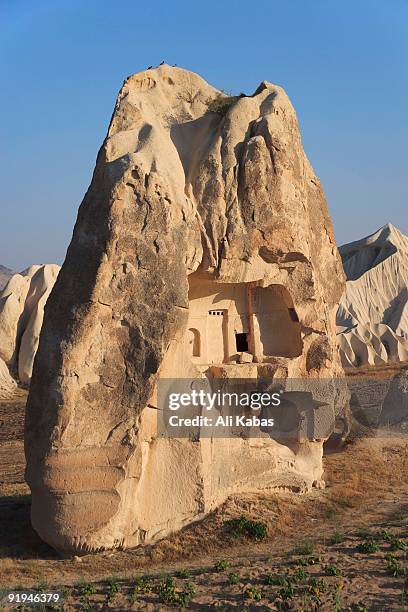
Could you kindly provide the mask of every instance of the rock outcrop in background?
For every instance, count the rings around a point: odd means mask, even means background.
[[[346,290],[337,313],[338,337],[344,367],[367,365],[380,365],[390,362],[408,361],[408,238],[389,223],[370,236],[343,246],[339,249],[347,279]]]
[[[86,551],[151,542],[203,516],[233,492],[275,489],[305,490],[321,480],[323,434],[283,445],[266,434],[253,439],[173,439],[157,436],[156,383],[159,378],[226,377],[330,378],[342,375],[335,334],[335,316],[344,285],[342,269],[322,188],[303,151],[296,115],[283,89],[264,81],[252,96],[228,98],[193,73],[166,65],[128,77],[119,94],[108,133],[99,154],[91,184],[81,206],[66,258],[48,301],[27,404],[25,440],[28,482],[32,492],[32,523],[42,538],[59,550]],[[190,319],[193,313],[197,320],[211,315],[214,346],[222,358],[215,364],[211,351],[201,352],[201,342]],[[234,328],[224,335],[222,311],[217,311],[218,296],[231,305],[239,294],[243,300],[230,310]],[[267,329],[269,314],[277,323],[276,332],[282,336],[279,348],[274,347]],[[327,400],[327,423],[332,423],[337,396]],[[290,348],[283,346],[283,325],[297,340]],[[236,336],[237,348],[230,346],[228,333]],[[260,294],[272,310],[265,313]]]
[[[10,383],[1,385],[0,389],[4,388],[4,392],[0,390],[3,395],[7,394],[7,388],[11,388],[16,385],[11,381],[10,372],[26,387],[30,382],[34,358],[36,353],[43,319],[44,306],[57,277],[60,268],[57,264],[33,265],[20,274],[14,274],[0,293],[0,358],[2,362],[1,370],[3,374],[2,378]]]
[[[4,266],[0,265],[0,291],[2,290],[7,283],[10,278],[14,273],[12,270]]]

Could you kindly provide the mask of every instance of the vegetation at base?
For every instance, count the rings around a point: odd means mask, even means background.
[[[259,541],[264,539],[267,535],[267,527],[266,523],[249,519],[242,515],[240,517],[227,521],[227,525],[233,537],[236,538],[247,537],[251,539]]]

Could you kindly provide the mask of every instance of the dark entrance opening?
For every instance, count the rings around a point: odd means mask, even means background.
[[[237,352],[244,352],[248,351],[248,345],[247,334],[245,333],[236,333],[235,335]]]

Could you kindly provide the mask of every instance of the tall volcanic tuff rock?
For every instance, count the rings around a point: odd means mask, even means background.
[[[408,360],[408,238],[392,225],[388,224],[366,238],[342,246],[339,250],[343,260],[344,269],[347,277],[346,292],[341,301],[337,316],[339,331],[338,338],[344,367],[356,366],[364,364],[379,365],[389,362]]]
[[[305,490],[322,479],[322,439],[329,434],[337,397],[326,400],[324,427],[307,438],[283,445],[266,434],[252,439],[170,439],[157,435],[156,387],[158,378],[204,377],[210,385],[215,378],[325,378],[342,373],[335,337],[335,315],[343,287],[343,274],[322,189],[304,153],[295,113],[283,89],[264,81],[252,96],[228,99],[194,73],[166,65],[128,77],[120,91],[106,138],[100,151],[90,187],[82,203],[67,256],[48,301],[27,405],[26,432],[27,479],[32,491],[32,523],[42,538],[60,550],[92,550],[150,542],[204,515],[232,493],[278,488]]]

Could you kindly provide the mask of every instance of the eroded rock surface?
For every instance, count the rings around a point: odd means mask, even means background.
[[[382,365],[389,362],[405,362],[408,358],[408,238],[392,225],[388,224],[366,238],[344,245],[340,249],[347,280],[345,294],[341,301],[337,316],[337,321],[339,332],[338,339],[341,351],[341,356],[344,367],[351,367],[363,365]]]
[[[19,274],[14,274],[0,293],[0,357],[23,385],[28,385],[30,381],[34,359],[38,345],[43,318],[44,306],[61,267],[52,263],[42,265],[33,265]]]
[[[121,88],[105,141],[99,153],[92,181],[81,205],[67,257],[48,301],[28,400],[26,426],[27,479],[32,491],[32,523],[42,538],[60,550],[93,550],[150,542],[203,516],[233,492],[285,488],[302,492],[322,480],[322,434],[284,445],[266,435],[255,439],[167,439],[156,435],[156,385],[158,377],[246,377],[313,378],[338,376],[342,373],[335,337],[335,315],[343,287],[343,274],[322,189],[303,151],[296,115],[283,89],[264,81],[253,95],[229,100],[194,73],[164,65],[129,77]],[[330,422],[337,401],[332,399]]]

